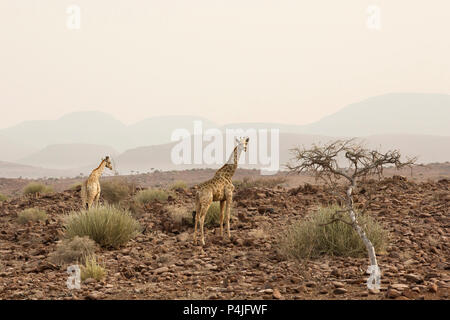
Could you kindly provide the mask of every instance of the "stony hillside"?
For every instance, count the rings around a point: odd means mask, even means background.
[[[175,224],[168,215],[167,207],[176,204],[193,208],[193,190],[178,191],[165,203],[153,202],[136,217],[145,228],[143,233],[119,250],[102,250],[99,255],[107,270],[107,277],[101,282],[83,283],[80,291],[66,289],[66,270],[50,263],[48,257],[54,250],[63,233],[62,224],[65,213],[79,208],[79,191],[67,191],[35,198],[16,198],[0,203],[0,299],[7,299],[221,299],[448,299],[450,291],[450,268],[449,225],[450,182],[446,178],[436,182],[412,182],[397,176],[379,182],[371,181],[370,187],[374,187],[376,200],[370,208],[371,214],[391,232],[387,252],[379,255],[379,262],[382,273],[382,291],[376,294],[369,293],[365,287],[367,258],[323,257],[317,260],[298,262],[284,259],[277,251],[277,242],[284,229],[297,219],[302,219],[320,205],[330,204],[334,200],[324,186],[307,184],[297,188],[274,188],[256,187],[236,190],[232,224],[232,241],[220,238],[215,228],[207,229],[207,244],[203,248],[192,244],[192,227]],[[17,212],[29,207],[37,207],[47,210],[48,221],[23,226],[16,223]],[[363,197],[360,193],[356,198],[356,203],[362,203]]]

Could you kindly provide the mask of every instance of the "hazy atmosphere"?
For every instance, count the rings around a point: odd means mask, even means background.
[[[293,314],[307,314],[308,300],[323,300],[310,306],[316,316],[329,309],[336,316],[338,304],[328,305],[325,300],[450,300],[450,0],[0,0],[0,274],[0,300],[172,300],[142,305],[153,314],[159,307],[167,319],[291,319]],[[127,310],[117,301],[107,311]],[[279,304],[279,300],[302,300],[301,304]],[[356,314],[353,309],[340,314]]]
[[[2,47],[0,51],[0,105],[3,111],[0,121],[0,128],[10,127],[25,120],[53,120],[73,111],[99,110],[108,113],[127,125],[148,117],[168,115],[189,115],[205,117],[221,125],[233,122],[277,122],[295,124],[311,123],[348,105],[370,97],[393,92],[430,93],[450,94],[450,41],[446,34],[450,27],[448,16],[450,6],[447,0],[415,1],[408,0],[384,1],[349,0],[344,3],[337,1],[258,0],[232,1],[191,0],[187,1],[102,0],[54,1],[16,0],[0,2],[0,14]],[[81,8],[80,29],[67,28],[67,7],[74,4]],[[370,29],[367,25],[369,5],[377,5],[380,9],[380,29]]]

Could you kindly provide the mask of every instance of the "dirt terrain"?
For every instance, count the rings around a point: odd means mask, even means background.
[[[450,212],[450,181],[442,176],[449,166],[445,164],[442,172],[434,168],[422,170],[436,173],[435,177],[416,178],[417,182],[408,176],[394,176],[387,171],[388,177],[380,181],[372,180],[365,183],[375,190],[376,201],[371,204],[370,213],[391,233],[387,252],[378,255],[382,278],[382,287],[379,293],[368,292],[365,284],[368,258],[324,257],[316,260],[299,262],[285,259],[277,252],[277,243],[283,230],[295,220],[302,219],[320,205],[332,204],[334,199],[324,185],[305,184],[307,177],[295,177],[280,186],[272,188],[262,187],[237,188],[234,197],[233,218],[231,226],[232,241],[217,236],[218,228],[206,229],[206,247],[194,246],[192,242],[192,227],[174,224],[167,211],[168,206],[177,205],[193,208],[193,189],[179,190],[164,203],[154,202],[146,206],[144,211],[136,217],[145,229],[142,234],[127,243],[125,247],[115,250],[101,249],[98,255],[108,271],[104,281],[83,283],[80,290],[70,290],[66,287],[67,271],[50,263],[48,258],[63,237],[63,219],[65,214],[80,207],[79,191],[62,189],[63,181],[56,181],[56,193],[36,197],[14,197],[0,203],[0,299],[450,299],[450,248],[449,244]],[[166,185],[179,178],[194,184],[190,170],[179,175],[171,173],[132,176],[141,188],[149,186],[149,175],[153,184]],[[43,208],[48,214],[47,221],[19,225],[16,221],[17,213],[28,207]],[[0,191],[9,190],[8,195],[22,188],[17,179],[2,179]],[[213,172],[192,170],[199,181],[211,177]],[[362,203],[365,197],[359,193],[355,198],[355,203]],[[240,179],[246,174],[240,170],[235,178]],[[75,181],[64,181],[65,188]]]

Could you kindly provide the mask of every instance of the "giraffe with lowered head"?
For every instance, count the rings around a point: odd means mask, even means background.
[[[205,245],[204,234],[204,223],[207,211],[213,201],[220,201],[220,235],[223,236],[223,224],[225,216],[225,206],[226,204],[227,222],[227,229],[228,237],[231,238],[230,227],[232,196],[234,189],[232,182],[232,178],[237,168],[239,158],[242,151],[246,152],[249,140],[248,136],[243,138],[236,139],[237,144],[234,149],[229,159],[215,174],[213,178],[198,185],[195,197],[195,211],[194,244],[197,244],[197,227],[199,223],[201,231],[201,239],[202,245]]]
[[[96,206],[98,206],[101,190],[99,179],[101,176],[105,168],[106,167],[112,170],[112,165],[109,156],[106,156],[101,162],[99,166],[95,169],[92,172],[82,185],[81,192],[82,203],[83,207],[89,210],[94,202]]]

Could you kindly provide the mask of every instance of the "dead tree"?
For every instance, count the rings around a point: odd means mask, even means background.
[[[355,142],[355,139],[348,140],[338,140],[321,146],[313,145],[311,149],[297,148],[291,150],[295,156],[287,166],[291,172],[312,174],[318,179],[324,180],[331,188],[332,192],[340,198],[344,204],[344,208],[335,212],[331,221],[326,224],[341,221],[351,225],[361,238],[368,252],[370,263],[368,271],[371,275],[367,283],[368,287],[378,289],[379,285],[380,273],[374,247],[363,229],[358,222],[358,215],[353,204],[353,193],[357,187],[357,181],[367,178],[368,176],[375,175],[381,178],[384,168],[389,166],[399,169],[405,167],[410,167],[415,163],[416,159],[408,159],[401,161],[401,155],[398,150],[394,150],[383,153],[374,150],[370,150]],[[338,193],[338,185],[340,180],[344,180],[346,189],[345,193]],[[339,218],[339,214],[347,213],[351,219],[350,223]],[[346,164],[341,168],[340,163]],[[372,281],[376,282],[375,286],[372,285]]]

